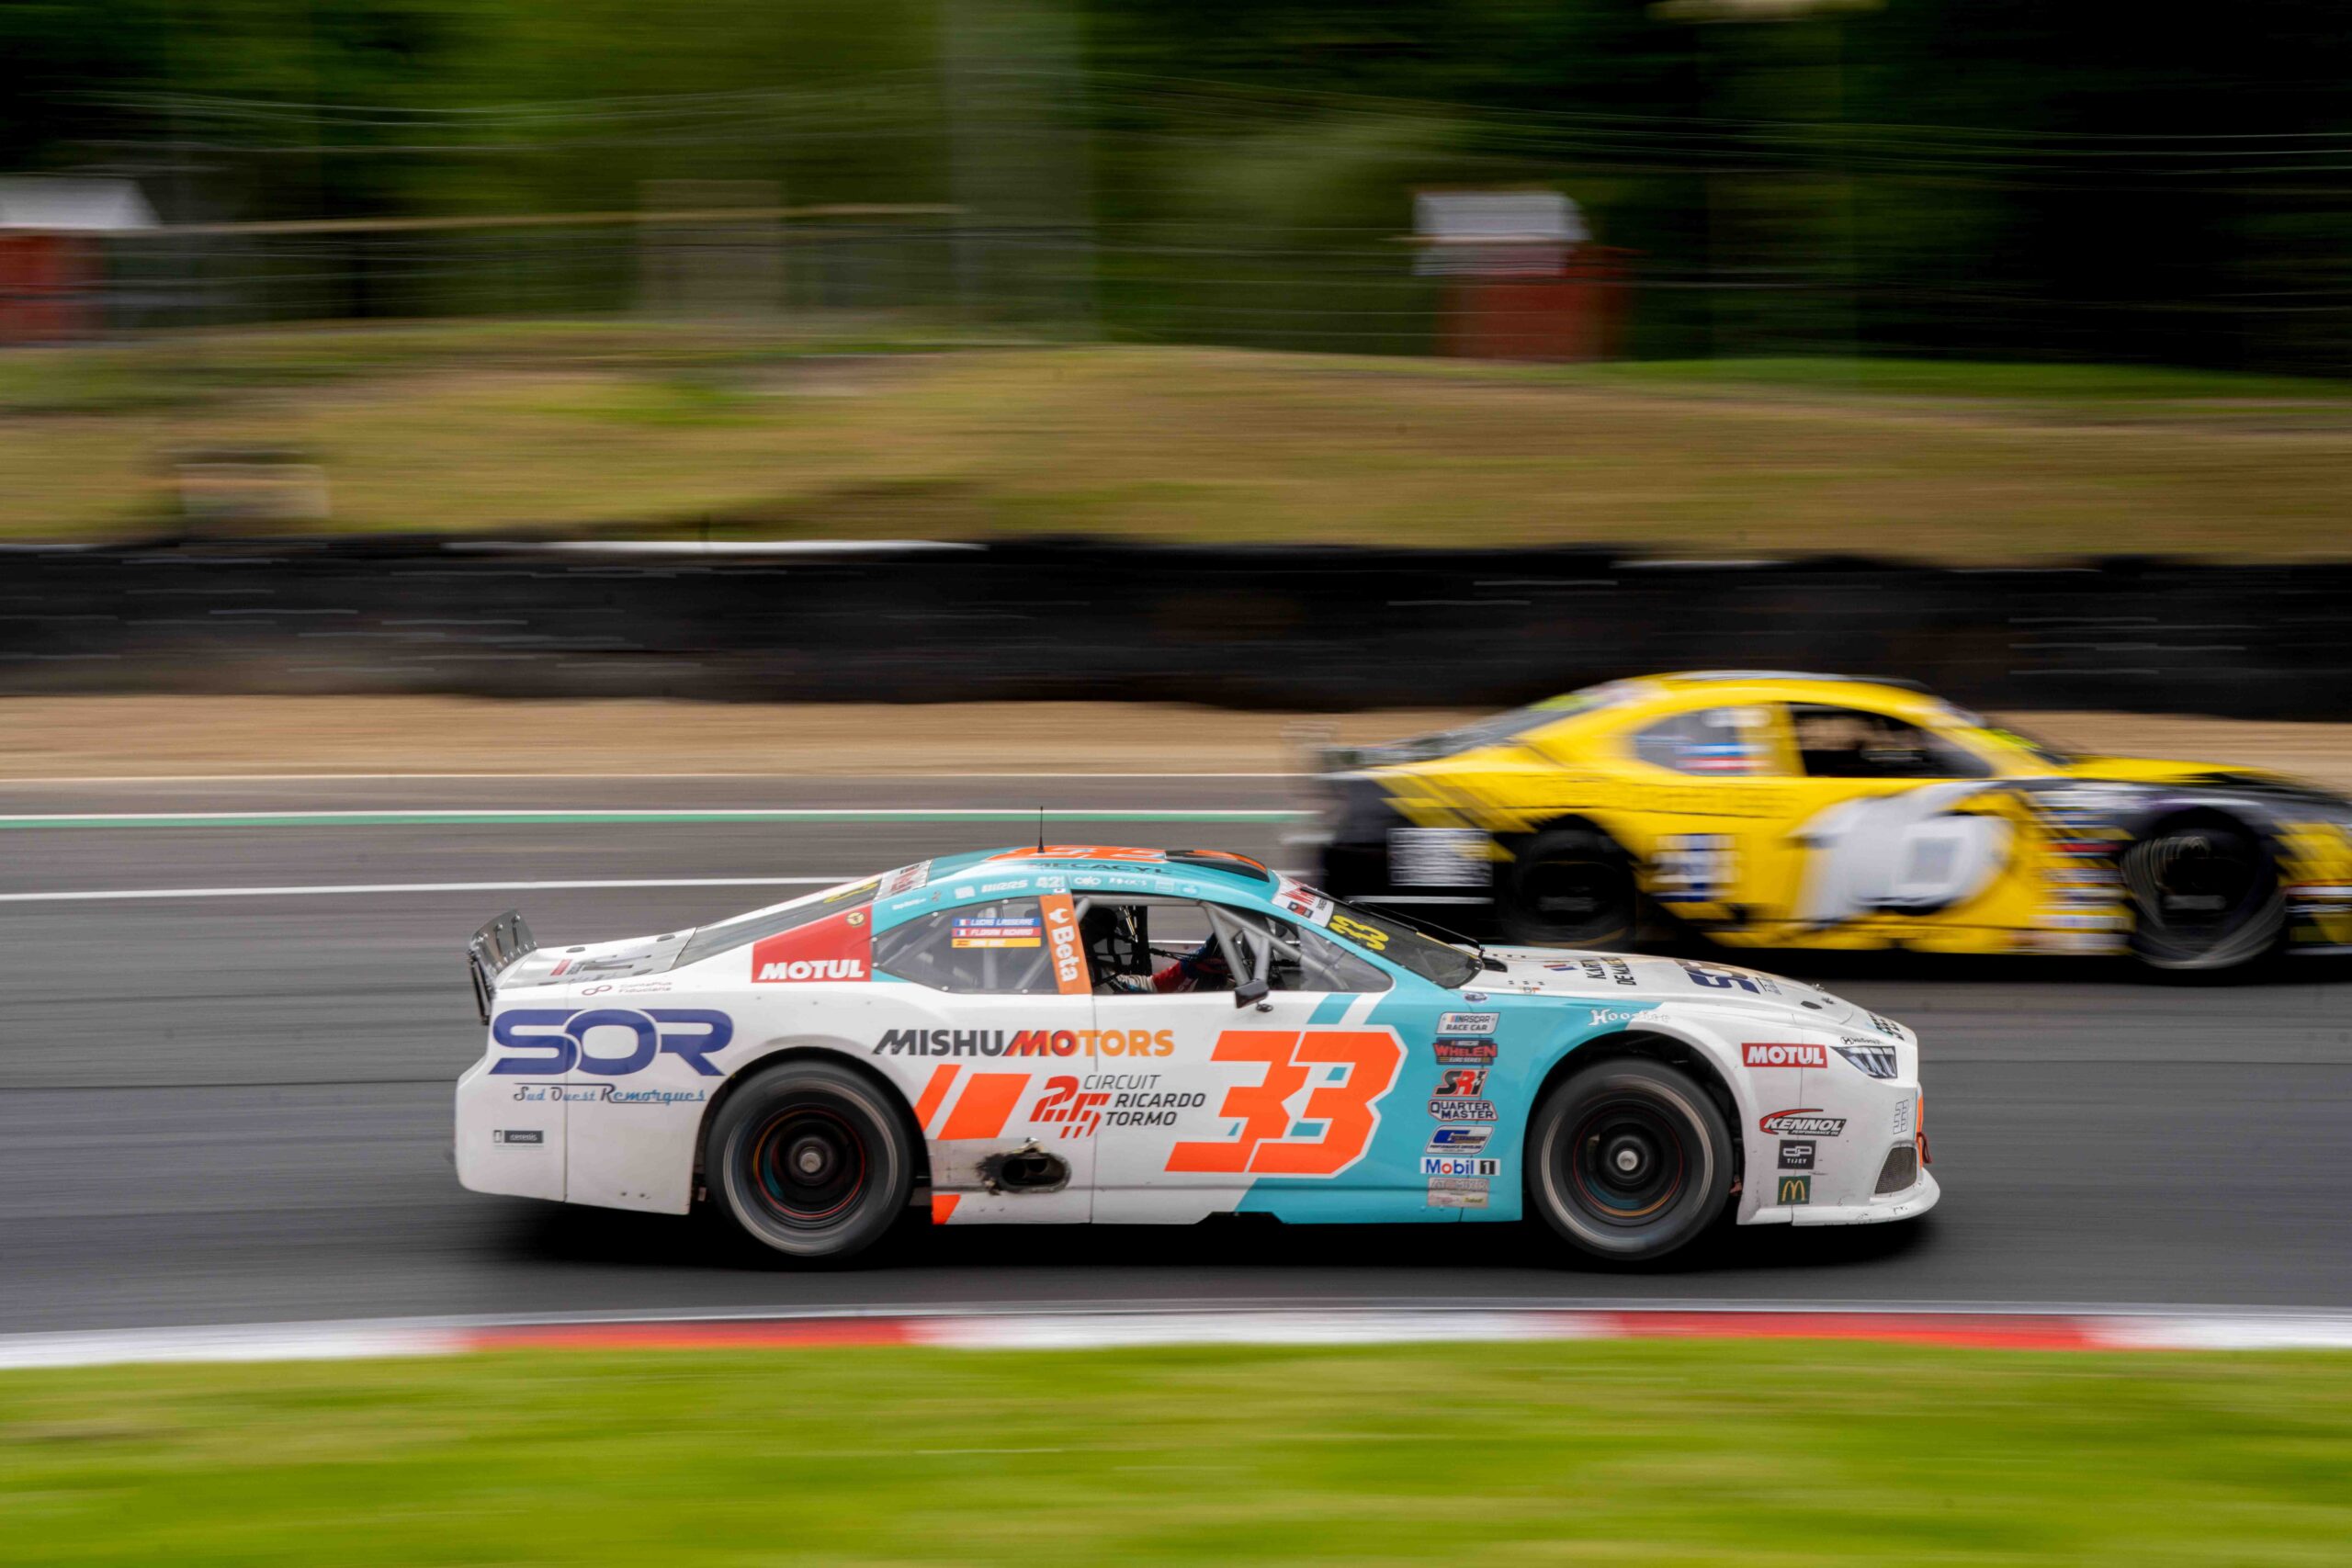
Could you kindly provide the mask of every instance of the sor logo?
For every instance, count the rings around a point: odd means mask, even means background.
[[[647,1068],[663,1053],[677,1056],[700,1076],[724,1076],[707,1057],[731,1043],[733,1025],[727,1014],[711,1010],[666,1009],[642,1011],[610,1007],[575,1011],[565,1010],[514,1010],[497,1016],[492,1030],[494,1043],[521,1054],[502,1057],[490,1068],[492,1076],[558,1076],[574,1070],[604,1077],[628,1076]]]

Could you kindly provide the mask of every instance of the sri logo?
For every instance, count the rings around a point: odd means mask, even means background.
[[[648,1068],[662,1053],[677,1056],[700,1076],[724,1076],[707,1057],[731,1043],[733,1025],[727,1014],[712,1010],[667,1009],[640,1011],[614,1007],[586,1010],[514,1010],[498,1015],[492,1027],[495,1044],[523,1054],[501,1057],[491,1068],[492,1075],[548,1076],[577,1071],[605,1077],[627,1076]]]

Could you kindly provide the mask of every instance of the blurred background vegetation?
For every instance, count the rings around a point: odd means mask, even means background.
[[[790,286],[801,303],[963,304],[1125,338],[1408,353],[1427,348],[1436,283],[1410,276],[1410,192],[1427,186],[1541,185],[1570,195],[1634,279],[1628,349],[1640,357],[1811,353],[2089,360],[2335,375],[2350,361],[2352,31],[2320,0],[2116,11],[2005,0],[705,0],[686,9],[609,0],[19,0],[0,9],[0,170],[134,176],[167,224],[615,212],[641,207],[655,181],[756,182],[788,207],[955,205],[956,222],[895,223],[796,256]],[[623,229],[184,236],[136,247],[154,321],[599,310],[628,302],[640,258]]]
[[[1842,548],[1975,560],[2112,551],[2334,556],[2352,453],[2352,29],[2315,0],[2132,14],[2001,0],[711,0],[684,8],[616,0],[17,0],[0,7],[0,536],[136,531],[206,506],[230,530],[278,505],[294,526],[967,535],[1002,529],[1463,543],[1590,539],[1762,551]],[[1416,197],[1468,190],[1567,197],[1576,232],[1533,276],[1427,243]],[[104,209],[98,190],[136,191],[137,219],[58,245],[65,284],[11,285],[46,264],[11,203]],[[245,477],[276,464],[308,475],[273,502]]]

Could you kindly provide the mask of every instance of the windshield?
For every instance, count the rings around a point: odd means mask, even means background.
[[[2071,766],[2076,760],[2070,753],[2018,727],[1992,720],[1981,715],[1962,710],[1955,710],[1956,716],[1963,723],[1985,733],[2006,744],[2028,753],[2045,765],[2060,768]]]
[[[1329,899],[1330,912],[1322,923],[1330,933],[1374,953],[1433,983],[1448,988],[1459,988],[1482,973],[1484,964],[1476,953],[1435,939],[1394,917]],[[1311,889],[1301,889],[1314,898],[1329,897]]]

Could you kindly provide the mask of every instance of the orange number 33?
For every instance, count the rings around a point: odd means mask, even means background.
[[[1404,1047],[1391,1030],[1250,1031],[1223,1032],[1211,1053],[1211,1061],[1261,1064],[1265,1071],[1257,1083],[1234,1085],[1226,1094],[1219,1114],[1241,1122],[1237,1136],[1227,1140],[1179,1142],[1172,1145],[1165,1169],[1170,1172],[1329,1177],[1340,1173],[1363,1156],[1377,1125],[1376,1102],[1394,1085],[1404,1056]],[[1307,1085],[1313,1067],[1335,1064],[1347,1069],[1340,1079],[1316,1088],[1307,1095],[1300,1122],[1322,1124],[1311,1137],[1294,1137],[1288,1101]]]

